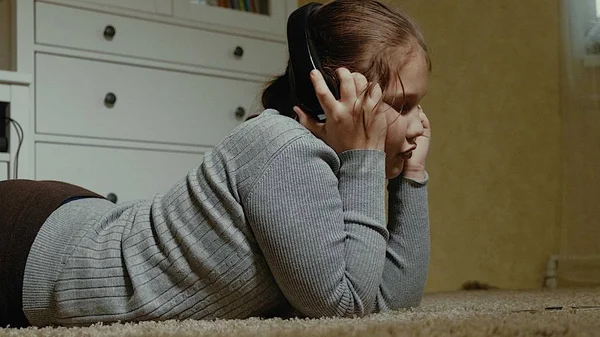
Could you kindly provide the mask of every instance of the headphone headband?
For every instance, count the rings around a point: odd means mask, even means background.
[[[298,106],[304,111],[310,115],[320,119],[324,119],[324,113],[319,103],[312,83],[310,79],[310,71],[317,69],[323,73],[320,60],[313,40],[308,22],[311,14],[323,5],[319,3],[309,3],[299,8],[292,13],[288,19],[287,27],[288,47],[290,58],[290,67],[287,69],[290,82],[290,88]],[[337,89],[332,80],[328,79],[325,74],[323,74],[330,88],[336,97],[339,97]]]

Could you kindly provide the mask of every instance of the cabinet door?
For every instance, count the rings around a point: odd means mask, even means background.
[[[227,0],[223,1],[213,0],[173,0],[173,15],[179,18],[209,23],[224,26],[236,27],[243,31],[257,31],[281,35],[285,35],[285,25],[287,17],[286,8],[286,1],[280,0]],[[218,4],[226,4],[227,7],[222,7]]]
[[[78,0],[82,2],[92,3],[105,6],[117,7],[122,8],[151,13],[168,15],[172,14],[172,0]]]

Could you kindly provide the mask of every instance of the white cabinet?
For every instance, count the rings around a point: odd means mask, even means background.
[[[14,0],[16,68],[32,72],[35,82],[28,98],[32,106],[14,117],[27,129],[22,151],[23,162],[19,163],[20,178],[65,181],[104,195],[115,194],[120,202],[151,197],[168,189],[202,161],[203,154],[227,136],[251,114],[262,112],[261,94],[267,82],[284,72],[288,58],[285,25],[288,14],[296,7],[296,0],[238,0],[239,9],[218,7],[220,0]],[[262,11],[253,14],[257,2]]]

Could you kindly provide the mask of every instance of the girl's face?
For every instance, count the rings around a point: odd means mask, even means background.
[[[415,52],[407,56],[404,66],[400,70],[399,75],[402,80],[402,84],[399,79],[392,83],[392,89],[396,94],[393,109],[385,109],[385,114],[388,124],[387,136],[385,145],[386,159],[386,175],[388,179],[394,178],[401,174],[405,161],[412,156],[412,151],[416,149],[415,139],[423,134],[423,128],[419,114],[419,105],[420,101],[427,92],[429,69],[426,59],[422,52]],[[402,85],[404,86],[404,95],[403,92]]]

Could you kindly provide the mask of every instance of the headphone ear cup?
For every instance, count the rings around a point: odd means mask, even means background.
[[[292,95],[295,96],[296,92],[296,82],[294,74],[293,67],[289,65],[286,68],[286,74],[288,78],[288,82],[290,90]]]

